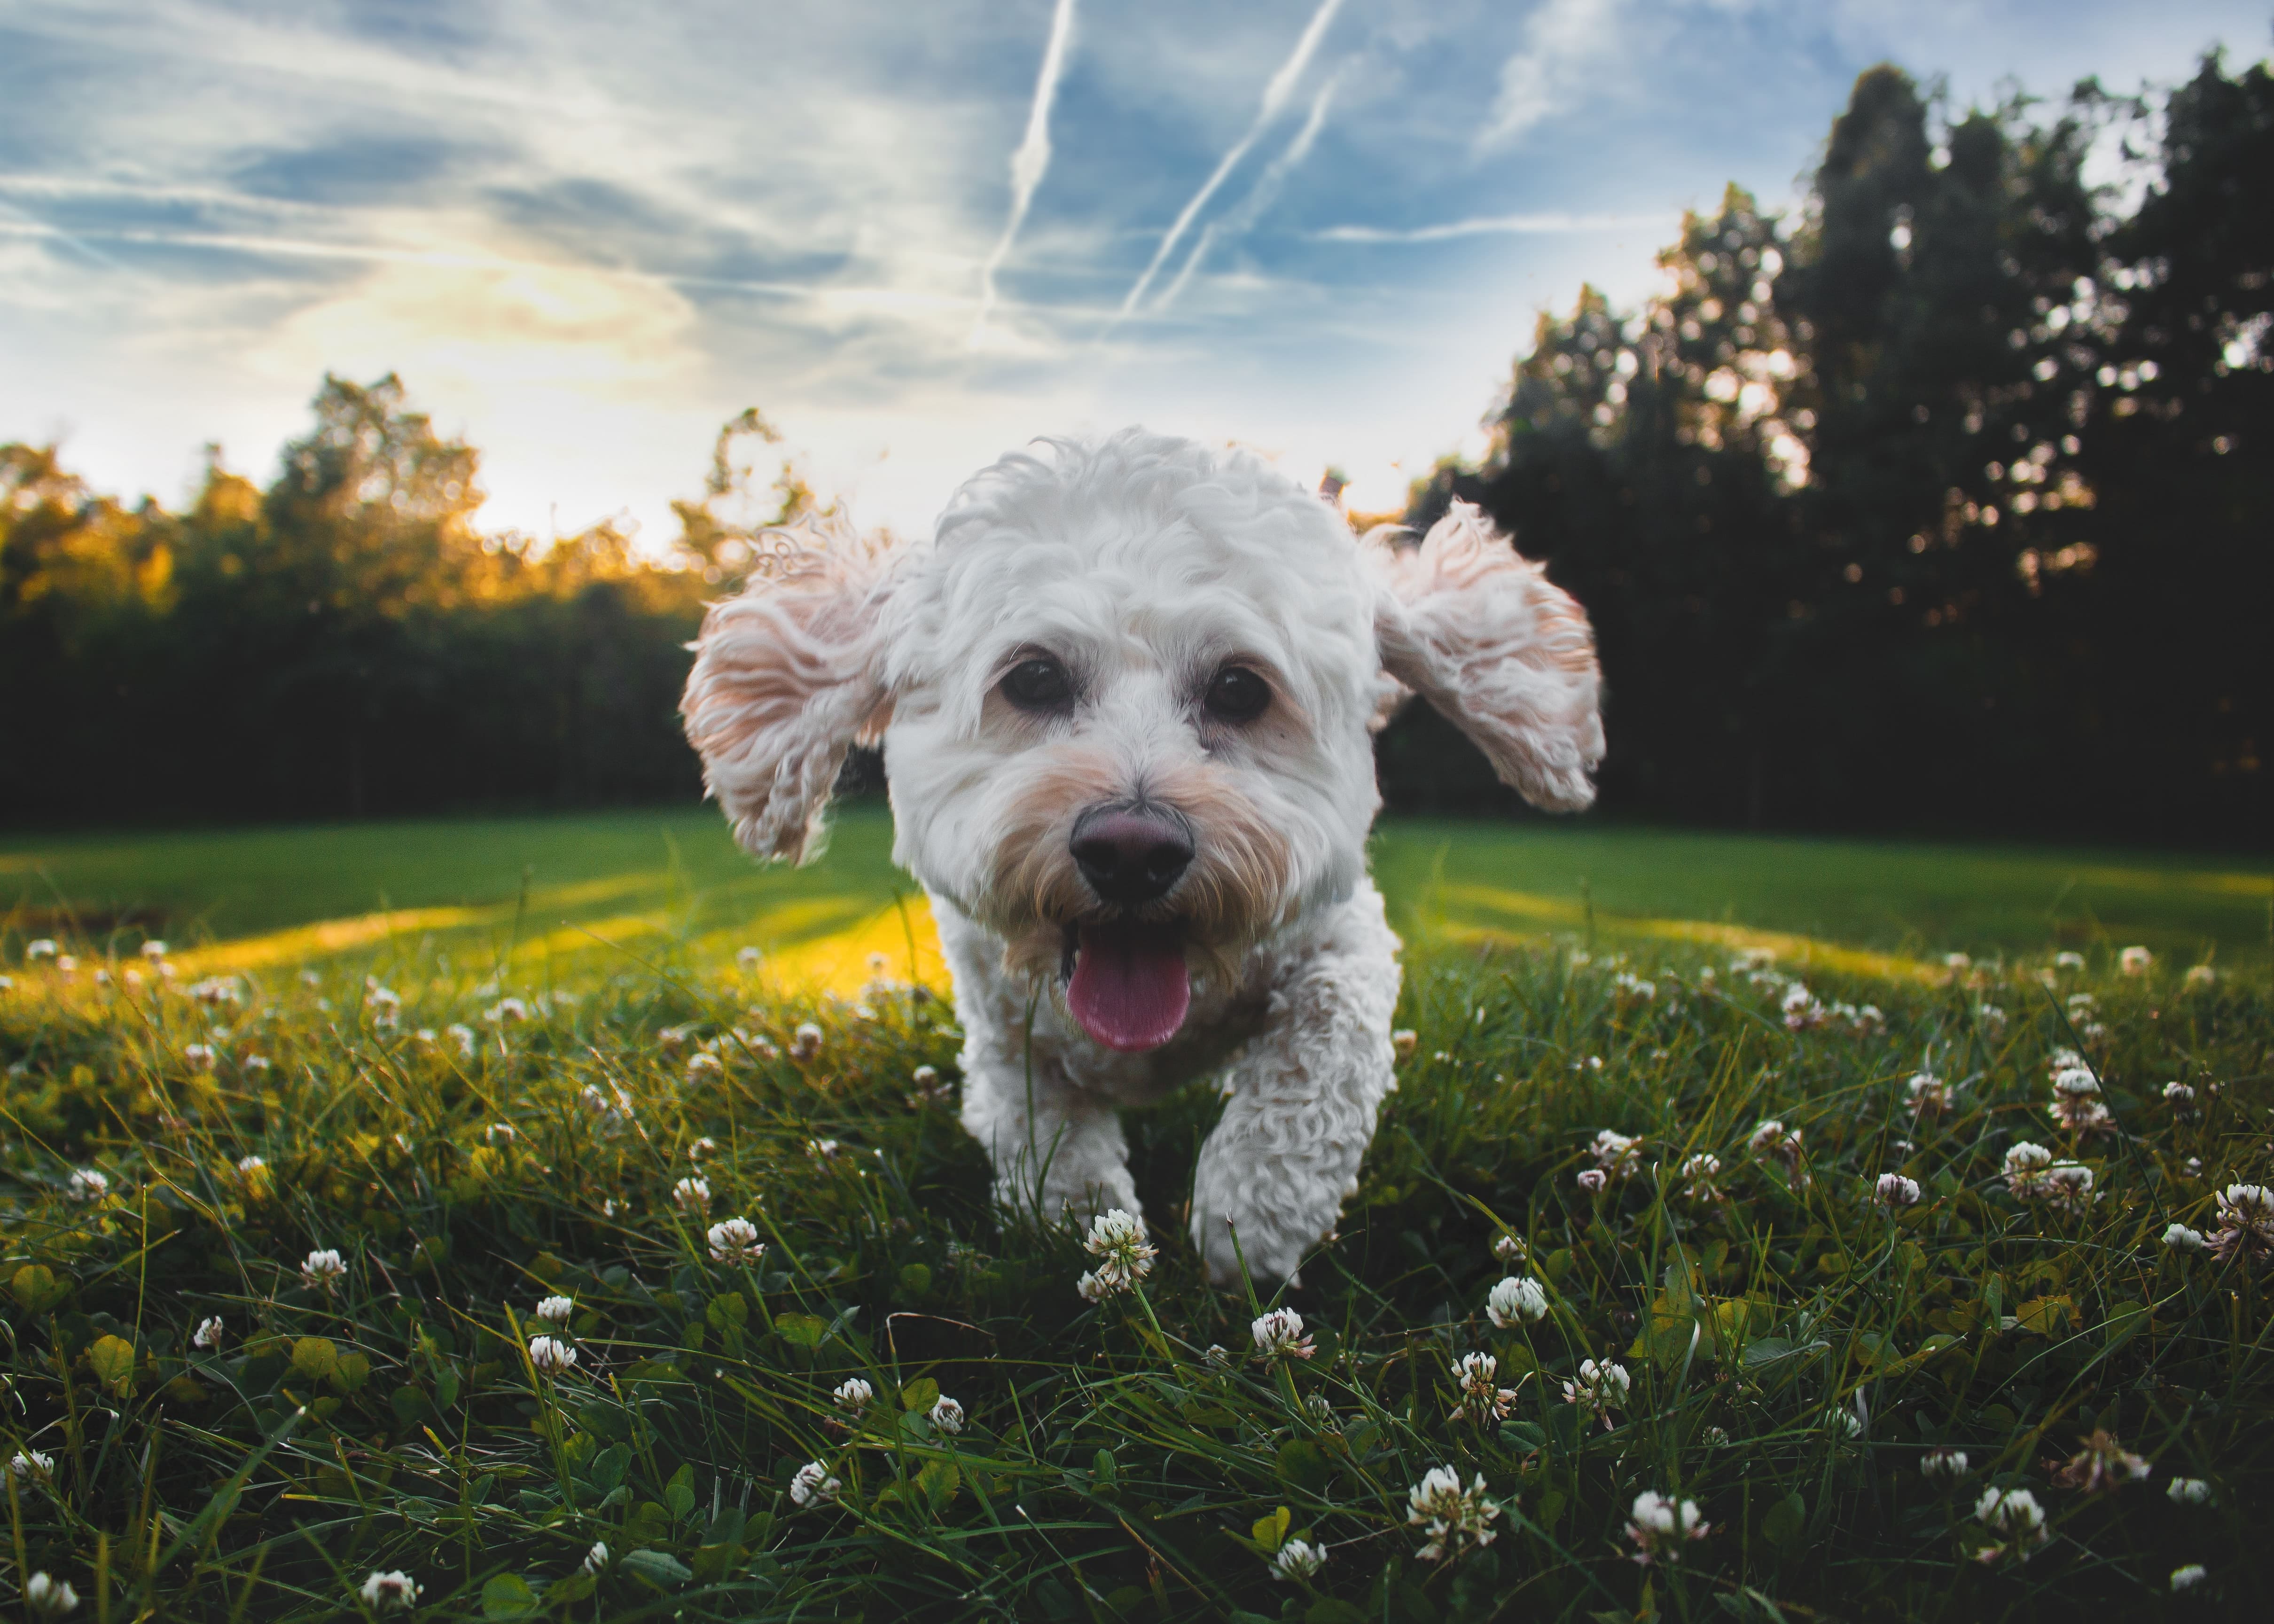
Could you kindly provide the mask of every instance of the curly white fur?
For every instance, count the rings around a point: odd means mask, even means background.
[[[1094,443],[1057,440],[1002,459],[966,484],[927,545],[878,553],[840,527],[779,537],[770,569],[707,618],[683,707],[711,787],[754,853],[797,861],[812,855],[829,787],[855,739],[882,734],[896,824],[895,856],[930,892],[966,1035],[964,1123],[992,1154],[1000,1199],[1044,1217],[1137,1205],[1117,1113],[1199,1076],[1223,1076],[1227,1105],[1201,1157],[1191,1202],[1193,1236],[1213,1279],[1288,1278],[1335,1223],[1393,1080],[1389,1030],[1400,982],[1397,943],[1365,868],[1365,840],[1378,803],[1369,734],[1408,688],[1448,714],[1527,799],[1560,810],[1587,805],[1602,746],[1597,669],[1585,613],[1463,503],[1413,548],[1353,537],[1333,509],[1254,455],[1129,429]],[[1192,865],[1164,898],[1127,916],[1171,921],[1185,947],[1192,1002],[1181,1030],[1162,1047],[1132,1054],[1095,1041],[1069,1011],[1060,973],[1079,929],[1120,914],[1088,885],[1069,852],[1075,821],[1100,807],[1163,808],[1193,831]],[[1061,662],[1079,694],[1062,715],[1022,712],[1000,690],[1006,670],[1040,653]],[[1269,709],[1239,726],[1205,714],[1199,695],[1227,662],[1260,673],[1272,690]]]

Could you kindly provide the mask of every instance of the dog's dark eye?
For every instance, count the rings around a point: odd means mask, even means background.
[[[1204,708],[1211,718],[1223,721],[1239,723],[1253,720],[1269,707],[1272,695],[1269,684],[1256,673],[1243,666],[1229,665],[1216,673],[1203,698]]]
[[[1073,685],[1067,672],[1057,660],[1045,657],[1035,657],[1020,661],[1005,674],[999,684],[1000,691],[1013,706],[1028,711],[1054,711],[1065,708],[1073,699]]]

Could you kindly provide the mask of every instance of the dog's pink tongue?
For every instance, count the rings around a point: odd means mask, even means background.
[[[1119,1051],[1141,1051],[1159,1047],[1178,1034],[1189,1008],[1190,992],[1183,947],[1177,929],[1128,921],[1082,927],[1075,969],[1066,993],[1069,1010],[1092,1039]]]

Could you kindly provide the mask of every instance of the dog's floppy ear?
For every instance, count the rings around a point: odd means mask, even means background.
[[[883,675],[880,616],[890,585],[889,556],[858,536],[843,517],[809,518],[759,535],[759,565],[741,595],[712,605],[703,623],[681,708],[688,736],[703,758],[706,792],[720,802],[741,844],[758,856],[802,862],[820,853],[827,801],[851,744],[879,737],[892,709]]]
[[[1535,805],[1551,810],[1580,810],[1593,802],[1595,791],[1590,777],[1606,748],[1600,712],[1600,678],[1589,621],[1577,602],[1547,580],[1540,566],[1522,558],[1474,505],[1457,500],[1415,548],[1401,549],[1375,540],[1374,552],[1387,588],[1377,603],[1376,635],[1384,671],[1446,715],[1484,752],[1498,776]]]

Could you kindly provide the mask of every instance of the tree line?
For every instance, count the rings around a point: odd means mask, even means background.
[[[1570,314],[1545,316],[1514,371],[1481,463],[1443,462],[1402,516],[1424,525],[1456,497],[1479,501],[1590,609],[1610,690],[1603,807],[1613,815],[1739,827],[2079,836],[2263,846],[2274,666],[2272,553],[2274,320],[2274,79],[2216,59],[2156,103],[2083,84],[2055,104],[2023,97],[1958,112],[1890,66],[1861,77],[1796,211],[1783,216],[1734,186],[1661,254],[1662,291],[1631,311],[1585,289]],[[730,589],[756,530],[812,505],[755,410],[722,428],[701,498],[676,504],[680,534],[656,557],[607,523],[547,545],[478,530],[478,455],[436,433],[392,376],[365,387],[332,377],[265,489],[212,459],[184,512],[93,492],[47,447],[0,446],[0,819],[12,824],[297,818],[673,801],[700,790],[674,708],[704,601]],[[1513,803],[1442,722],[1416,708],[1382,735],[1383,785],[1394,810],[1492,811]]]
[[[756,527],[794,516],[812,497],[785,469],[770,491],[758,485],[756,450],[779,437],[755,410],[725,425],[702,499],[677,504],[681,532],[668,557],[642,557],[621,528],[606,523],[548,544],[477,529],[478,456],[470,446],[440,437],[392,376],[366,387],[328,377],[316,398],[311,432],[284,447],[277,477],[263,490],[210,456],[200,491],[184,513],[94,494],[61,466],[52,447],[0,446],[0,816],[11,824],[297,819],[651,801],[698,795],[700,772],[676,726],[675,706],[704,600],[724,590]]]
[[[2050,834],[2264,846],[2274,826],[2265,756],[2274,742],[2274,87],[2263,64],[2232,74],[2216,56],[2156,106],[2084,83],[2054,106],[2021,97],[1954,117],[1893,67],[1862,75],[1794,214],[1782,218],[1735,186],[1660,256],[1663,291],[1629,312],[1585,289],[1569,315],[1545,316],[1515,371],[1482,466],[1442,465],[1407,517],[1426,523],[1456,496],[1480,502],[1591,610],[1609,692],[1604,804],[1638,816],[1734,826]],[[1409,801],[1464,810],[1504,801],[1429,717],[1414,715],[1382,742]]]

